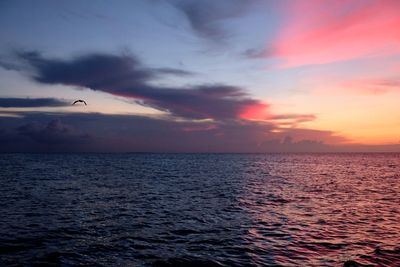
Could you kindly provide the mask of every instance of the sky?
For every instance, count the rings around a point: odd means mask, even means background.
[[[307,152],[400,152],[400,2],[396,0],[207,0],[67,1],[36,1],[2,0],[0,6],[0,152]],[[83,99],[88,103],[71,104],[78,99]]]

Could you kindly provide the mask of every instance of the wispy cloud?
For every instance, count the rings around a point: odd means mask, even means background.
[[[228,37],[230,33],[223,25],[224,20],[238,17],[244,15],[253,2],[257,2],[254,0],[204,0],[200,1],[194,0],[166,0],[169,2],[182,12],[193,30],[200,36],[209,40],[216,41],[221,41]]]
[[[344,82],[342,85],[345,89],[362,94],[368,94],[379,95],[387,93],[391,91],[400,91],[400,78],[370,78],[368,79],[357,79],[349,81]]]
[[[191,76],[196,74],[194,73],[186,70],[171,68],[156,68],[152,70],[159,74],[163,74],[179,76]]]
[[[243,52],[242,53],[243,56],[251,59],[264,58],[266,58],[274,56],[274,51],[272,47],[265,47],[261,48],[253,48],[247,49]]]

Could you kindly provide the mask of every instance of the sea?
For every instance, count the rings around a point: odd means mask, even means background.
[[[155,266],[188,267],[209,266],[213,267],[268,266],[400,266],[400,154],[173,154],[125,153],[121,154],[0,154],[0,266]]]

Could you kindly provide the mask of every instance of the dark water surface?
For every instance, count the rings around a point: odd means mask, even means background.
[[[344,266],[400,266],[400,154],[292,154],[273,155],[251,154],[0,154],[0,266],[87,265],[116,266]]]

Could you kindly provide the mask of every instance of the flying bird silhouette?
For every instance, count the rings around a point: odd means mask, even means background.
[[[79,100],[74,101],[72,105],[75,105],[77,103],[84,103],[86,105],[88,104],[83,100],[79,99]]]

